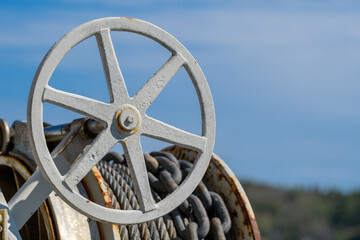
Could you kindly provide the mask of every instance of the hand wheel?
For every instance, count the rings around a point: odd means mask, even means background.
[[[203,177],[209,163],[213,149],[215,134],[215,116],[212,96],[204,74],[195,60],[182,44],[169,34],[161,29],[149,23],[135,19],[118,17],[100,19],[88,22],[74,29],[61,38],[50,50],[44,58],[39,66],[33,81],[29,98],[28,111],[29,133],[34,156],[43,175],[55,192],[74,208],[89,217],[100,221],[117,224],[133,224],[148,221],[163,216],[181,204],[194,190]],[[104,123],[106,127],[94,140],[91,145],[72,166],[66,174],[61,175],[54,163],[45,141],[43,126],[43,105],[44,101],[67,109]],[[119,141],[122,146],[129,166],[136,193],[140,206],[140,210],[117,210],[103,207],[88,200],[72,190],[102,157]],[[78,95],[58,90],[49,86],[48,82],[57,66],[64,56],[76,45],[93,35],[96,37],[110,95],[110,103],[102,102]],[[188,148],[198,152],[198,158],[191,173],[178,189],[162,200],[156,203],[152,196],[140,140],[140,134],[149,137]],[[110,35],[110,31],[124,31],[136,33],[152,39],[160,44],[173,54],[155,74],[144,85],[133,97],[129,97],[121,71],[119,67]],[[146,115],[146,111],[159,94],[175,74],[183,65],[192,81],[197,93],[201,109],[202,123],[202,136],[195,135],[164,123]]]

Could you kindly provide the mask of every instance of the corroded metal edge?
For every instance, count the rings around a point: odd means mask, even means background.
[[[88,195],[90,200],[108,208],[113,208],[112,200],[109,194],[108,187],[106,183],[101,174],[95,165],[92,169],[82,181],[82,183]],[[118,226],[106,223],[99,222],[97,223],[100,235],[101,235],[101,239],[112,240],[120,240],[120,234]]]
[[[210,189],[220,194],[228,208],[230,213],[232,222],[231,235],[236,239],[249,239],[260,240],[261,237],[257,222],[253,211],[245,192],[236,176],[220,157],[215,154],[212,154],[211,162],[203,179],[206,186]],[[192,162],[196,159],[197,153],[191,150],[177,146],[172,146],[164,149],[164,150],[172,153],[178,159],[183,159]]]

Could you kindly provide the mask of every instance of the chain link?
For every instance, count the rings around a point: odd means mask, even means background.
[[[193,240],[200,239],[209,239],[224,240],[231,227],[231,218],[224,202],[219,194],[208,190],[204,183],[200,182],[195,191],[176,209],[169,214],[145,224],[123,226],[119,226],[122,239],[162,239],[166,240],[185,239]],[[184,160],[177,160],[171,153],[165,152],[153,152],[149,154],[143,153],[148,171],[148,175],[153,197],[157,202],[174,192],[191,171],[193,164]],[[119,154],[111,152],[105,156],[101,162],[97,165],[104,179],[108,185],[110,194],[114,208],[121,209],[138,209],[139,206],[125,158]]]

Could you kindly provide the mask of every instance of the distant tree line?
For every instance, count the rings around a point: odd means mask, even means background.
[[[338,191],[329,191],[325,192],[317,189],[291,189],[281,188],[245,181],[241,181],[255,213],[263,240],[281,240],[286,239],[313,240],[317,239],[324,240],[340,239],[355,240],[360,240],[360,191],[345,194]]]

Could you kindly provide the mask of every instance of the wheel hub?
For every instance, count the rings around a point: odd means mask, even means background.
[[[133,130],[138,126],[140,118],[138,111],[131,107],[127,107],[120,110],[117,115],[117,120],[118,124],[122,130],[128,131],[132,131]]]

